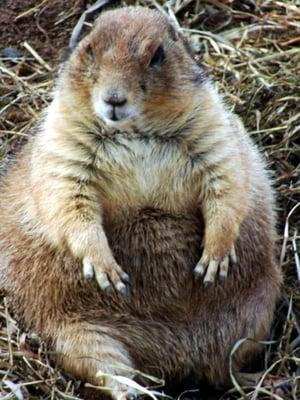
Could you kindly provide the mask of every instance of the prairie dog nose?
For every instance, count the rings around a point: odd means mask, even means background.
[[[112,107],[117,107],[117,106],[121,107],[122,106],[127,102],[127,98],[124,92],[120,90],[109,90],[103,97],[103,99],[105,103],[114,106]]]

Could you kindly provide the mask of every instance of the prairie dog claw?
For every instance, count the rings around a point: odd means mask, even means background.
[[[235,264],[237,261],[236,253],[233,245],[228,255],[221,259],[209,259],[205,252],[196,266],[194,270],[194,275],[195,273],[196,278],[204,277],[203,282],[205,287],[210,286],[215,280],[219,271],[219,279],[224,280],[227,278],[229,266],[230,263]]]
[[[230,251],[230,258],[233,264],[237,263],[237,258],[236,254],[235,247],[233,246]]]
[[[91,263],[85,259],[83,261],[83,273],[84,277],[88,279],[92,279],[94,276],[94,271],[93,267]]]
[[[108,294],[112,294],[115,289],[118,292],[124,297],[128,297],[128,287],[125,285],[129,283],[129,277],[114,260],[106,263],[102,262],[95,262],[86,256],[83,260],[83,274],[85,278],[90,279],[95,278],[100,288]]]

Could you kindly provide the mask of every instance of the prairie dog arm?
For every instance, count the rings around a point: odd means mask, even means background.
[[[246,175],[246,170],[240,154],[233,152],[226,157],[220,157],[220,162],[210,166],[203,172],[203,192],[201,198],[201,207],[205,223],[204,249],[202,257],[195,269],[196,275],[204,276],[204,282],[207,286],[214,281],[219,269],[219,275],[221,279],[226,278],[228,271],[229,261],[236,262],[236,257],[234,245],[238,235],[240,225],[247,213],[249,206],[249,194],[248,179]]]
[[[53,148],[52,151],[46,152],[42,149],[43,155],[36,154],[34,160],[35,164],[32,168],[32,176],[34,191],[33,196],[35,211],[38,215],[38,220],[44,224],[39,227],[49,243],[59,248],[66,248],[70,250],[74,257],[82,259],[84,275],[89,278],[95,276],[98,283],[101,288],[108,291],[112,290],[111,282],[117,290],[126,295],[126,286],[122,281],[128,281],[128,277],[115,261],[108,243],[102,224],[101,206],[95,180],[89,170],[89,165],[74,156],[73,160],[68,153],[68,159],[61,150],[55,152]]]

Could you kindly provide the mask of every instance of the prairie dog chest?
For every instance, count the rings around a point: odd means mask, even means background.
[[[145,205],[173,209],[176,201],[179,208],[179,203],[187,202],[186,198],[189,194],[189,202],[193,196],[192,192],[199,190],[196,183],[199,179],[199,175],[195,173],[194,165],[184,146],[174,141],[169,141],[156,138],[129,137],[120,134],[116,138],[103,141],[98,148],[95,161],[96,168],[99,172],[98,183],[101,189],[103,199],[115,203],[125,202],[128,204],[135,203],[141,206]]]

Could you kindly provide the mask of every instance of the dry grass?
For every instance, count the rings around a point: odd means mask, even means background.
[[[234,388],[218,399],[300,399],[300,264],[299,260],[300,172],[299,162],[300,156],[300,6],[299,1],[233,0],[175,0],[158,4],[153,1],[136,1],[135,4],[161,7],[177,21],[189,37],[198,57],[216,80],[228,103],[242,118],[251,135],[268,160],[270,169],[274,172],[274,183],[278,200],[278,256],[285,275],[285,284],[281,303],[278,308],[272,335],[273,342],[266,345],[264,370],[247,377],[247,381],[243,386],[233,377]],[[79,384],[51,364],[46,350],[36,337],[22,333],[8,312],[3,293],[0,305],[0,399],[71,399],[80,393]],[[57,66],[27,43],[26,52],[16,59],[13,54],[2,53],[0,61],[0,156],[3,160],[28,136],[39,117],[40,110],[51,100],[50,91]],[[83,10],[74,1],[74,8],[57,15],[57,21],[79,18]],[[23,10],[34,15],[51,0],[44,0],[33,9]],[[183,397],[202,398],[198,392]]]

